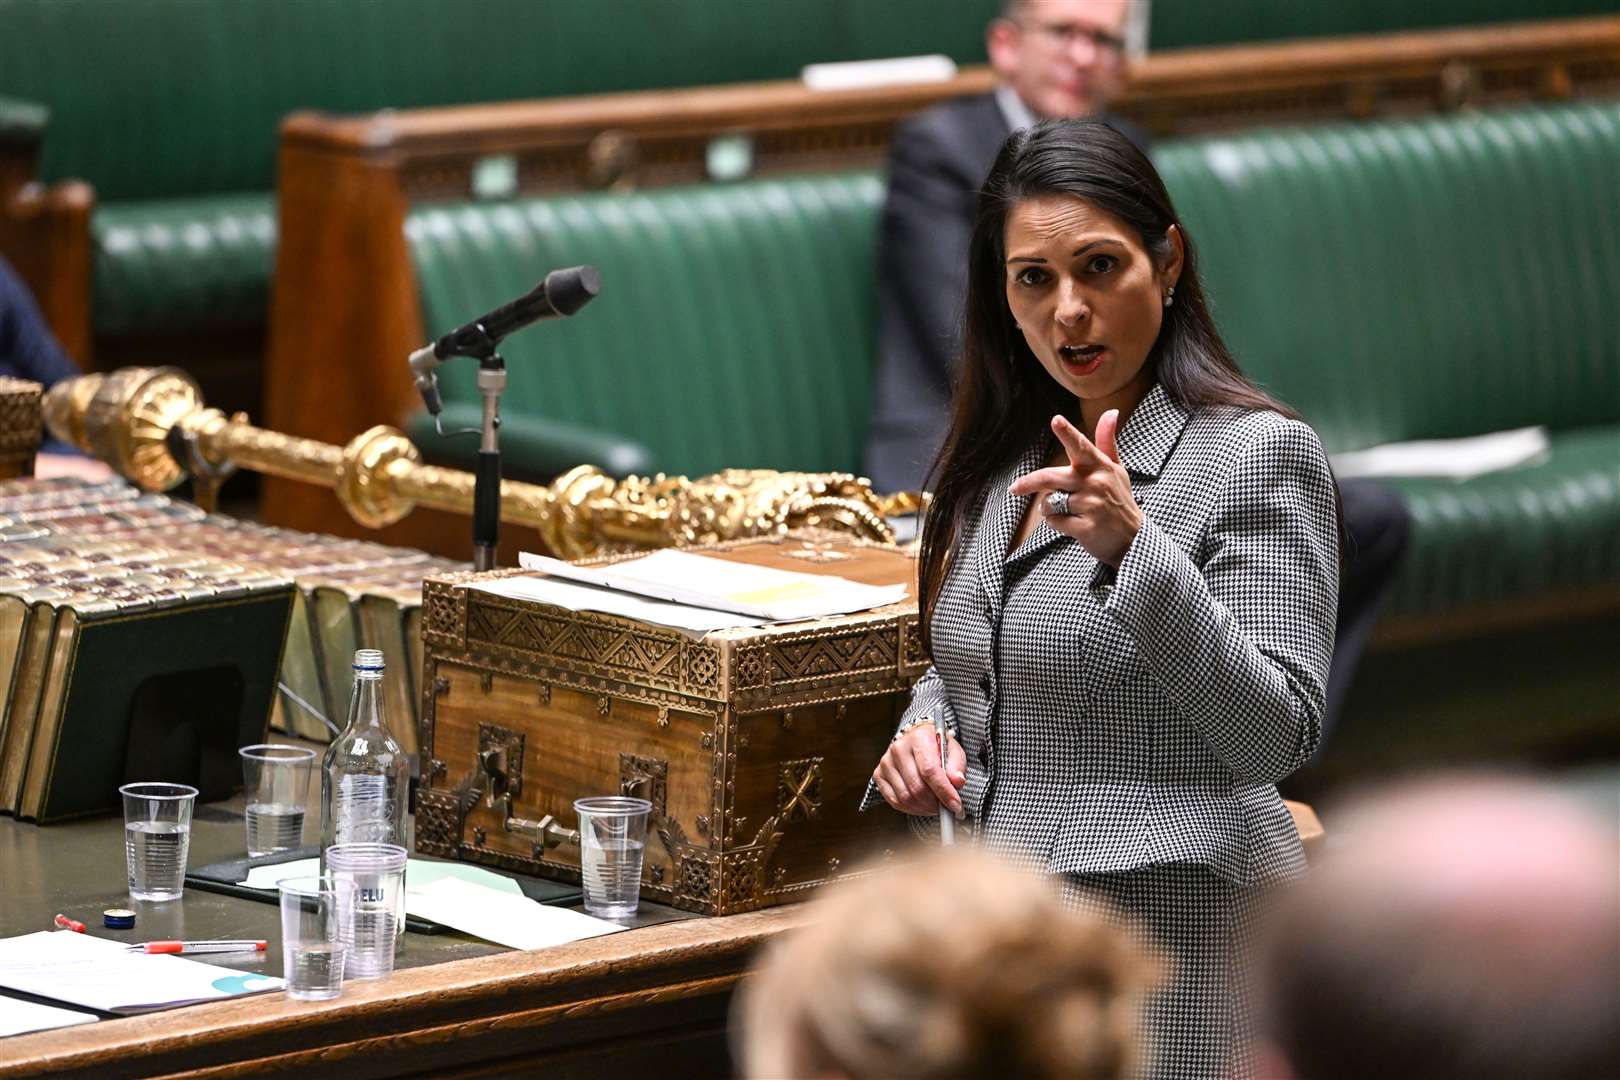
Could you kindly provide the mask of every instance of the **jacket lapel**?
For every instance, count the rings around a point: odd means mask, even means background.
[[[1156,383],[1133,411],[1116,436],[1116,446],[1121,462],[1130,474],[1135,502],[1146,511],[1154,486],[1188,421],[1188,414],[1169,397],[1162,384]],[[1088,582],[1090,588],[1097,589],[1107,582],[1115,569],[1092,559]]]
[[[1041,440],[1026,450],[1016,463],[996,478],[987,490],[985,507],[975,549],[975,566],[980,585],[992,610],[999,610],[1002,603],[1005,570],[1012,542],[1029,507],[1031,496],[1013,496],[1006,489],[1014,479],[1038,467],[1045,456],[1047,440]]]

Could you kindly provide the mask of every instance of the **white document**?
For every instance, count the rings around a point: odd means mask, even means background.
[[[468,587],[497,595],[543,603],[574,611],[589,611],[624,617],[677,630],[695,640],[714,630],[764,625],[769,620],[647,598],[604,587],[574,583],[555,577],[535,577],[525,576],[470,583]]]
[[[521,887],[509,877],[466,863],[408,859],[405,878],[407,892],[430,884],[446,877],[458,878],[471,884],[522,897]],[[250,870],[246,880],[238,883],[243,886],[262,889],[276,889],[280,880],[301,877],[313,877],[319,873],[319,859],[306,859],[256,867]]]
[[[132,953],[122,943],[62,929],[0,939],[0,986],[47,998],[103,1011],[126,1013],[281,989],[285,985],[282,979],[198,962],[181,956]]]
[[[559,907],[544,905],[523,896],[513,896],[448,877],[421,888],[406,891],[407,912],[492,942],[521,950],[532,950],[625,930],[623,925]]]
[[[1448,440],[1423,440],[1389,444],[1332,456],[1331,461],[1338,477],[1438,477],[1463,480],[1532,462],[1546,453],[1550,444],[1545,427],[1528,427],[1473,437]]]
[[[95,1022],[98,1018],[93,1014],[59,1008],[0,995],[0,1038],[26,1033]]]
[[[548,557],[522,553],[519,562],[526,569],[666,601],[730,612],[781,622],[848,614],[900,602],[906,597],[905,585],[872,586],[831,575],[796,572],[720,559],[673,550],[661,550],[642,557],[604,566],[584,567]]]
[[[924,55],[857,61],[811,64],[801,69],[801,78],[807,88],[818,91],[863,89],[863,88],[949,81],[957,75],[957,66],[948,56],[941,54]]]

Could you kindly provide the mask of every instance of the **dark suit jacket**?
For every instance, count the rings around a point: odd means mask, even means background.
[[[977,192],[1011,130],[992,93],[944,103],[899,124],[890,145],[887,197],[880,223],[877,263],[879,360],[864,469],[879,491],[918,490],[944,435],[953,383],[959,367],[960,326],[970,232]],[[1106,121],[1146,149],[1146,134],[1110,115]]]

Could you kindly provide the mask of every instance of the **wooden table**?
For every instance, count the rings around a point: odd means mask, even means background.
[[[457,933],[404,935],[392,977],[347,984],[338,1000],[305,1003],[275,992],[0,1039],[0,1078],[35,1076],[133,1077],[298,1074],[301,1080],[325,1076],[485,1076],[541,1072],[551,1078],[666,1075],[723,1077],[730,1071],[725,1028],[732,990],[762,941],[803,919],[803,905],[723,918],[702,918],[644,902],[634,929],[536,952],[516,952]],[[122,821],[112,817],[40,827],[0,816],[0,937],[48,929],[58,910],[86,922],[92,934],[115,939],[263,937],[271,940],[270,955],[234,954],[206,959],[241,970],[281,975],[278,915],[275,906],[188,887],[179,902],[135,904],[126,895]],[[190,866],[242,857],[245,837],[240,798],[198,807],[194,818]],[[139,917],[134,931],[103,930],[99,913],[107,907],[134,907]],[[312,837],[318,816],[310,814],[305,838]]]
[[[348,984],[339,1000],[301,1003],[277,993],[0,1040],[0,1077],[92,1075],[102,1080],[118,1077],[256,1075],[297,1072],[300,1077],[491,1076],[526,1072],[551,1078],[666,1075],[718,1077],[728,1074],[725,1026],[731,991],[760,943],[802,919],[805,908],[799,905],[728,917],[688,920],[647,927],[537,952],[511,952],[408,969],[382,981]]]
[[[47,1076],[125,1077],[297,1074],[303,1080],[331,1077],[544,1075],[547,1080],[726,1076],[730,1070],[726,1026],[732,991],[763,942],[814,914],[802,904],[719,918],[695,918],[644,903],[640,920],[655,924],[535,952],[514,952],[458,934],[405,936],[395,973],[384,980],[348,983],[339,1000],[297,1003],[276,992],[0,1040],[0,1078]],[[47,928],[58,909],[91,924],[91,933],[122,939],[275,936],[275,907],[190,888],[179,902],[132,905],[125,894],[121,820],[108,818],[43,827],[0,818],[0,937]],[[192,865],[240,857],[244,838],[239,800],[200,806],[193,826]],[[135,932],[102,931],[98,912],[109,906],[136,906],[141,914]],[[1319,848],[1322,832],[1310,807],[1289,804],[1309,849]],[[264,960],[209,958],[216,962],[279,975],[279,945]]]

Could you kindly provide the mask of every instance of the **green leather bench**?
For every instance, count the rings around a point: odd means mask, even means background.
[[[310,108],[340,113],[795,77],[804,63],[939,51],[966,63],[982,60],[982,29],[999,0],[951,0],[942,19],[939,0],[800,0],[767,7],[752,0],[476,0],[325,0],[291,3],[280,0],[0,0],[0,94],[46,105],[51,116],[40,167],[45,182],[77,177],[93,183],[101,203],[94,218],[94,327],[98,336],[263,327],[275,241],[274,166],[278,123],[289,111]]]
[[[93,325],[98,338],[255,329],[264,326],[276,231],[273,189],[277,125],[293,109],[317,109],[335,113],[790,78],[807,62],[942,52],[965,64],[983,61],[982,31],[1000,0],[548,0],[385,0],[229,0],[0,0],[0,95],[40,102],[52,111],[39,174],[45,182],[77,177],[93,184],[101,204],[93,219]],[[1300,4],[1293,0],[1250,0],[1209,6],[1166,0],[1153,6],[1150,39],[1158,49],[1608,13],[1609,0],[1435,0],[1427,4]]]
[[[1620,137],[1620,103],[1609,101],[1451,118],[1257,133],[1163,145],[1155,155],[1201,254],[1218,321],[1248,372],[1306,414],[1333,453],[1399,440],[1464,436],[1539,423],[1552,433],[1544,461],[1467,481],[1395,480],[1412,508],[1415,532],[1386,625],[1444,629],[1423,648],[1400,651],[1387,678],[1373,679],[1359,710],[1427,717],[1450,711],[1464,730],[1481,714],[1525,707],[1554,727],[1553,714],[1614,717],[1620,694],[1612,664],[1620,634]],[[438,334],[528,287],[548,268],[590,261],[602,269],[603,295],[574,318],[529,329],[505,342],[511,380],[503,411],[532,449],[506,448],[515,471],[540,477],[576,463],[563,437],[535,452],[553,422],[591,429],[638,471],[702,473],[726,466],[858,471],[874,353],[871,256],[882,191],[878,175],[844,174],[648,192],[419,209],[406,228],[427,329]],[[476,420],[473,366],[452,364],[440,372],[449,410],[460,424]],[[471,461],[472,443],[444,444],[419,416],[411,433],[432,457]],[[1481,701],[1455,691],[1468,671],[1493,690]],[[1519,672],[1509,689],[1496,684],[1507,669]],[[1536,622],[1528,644],[1512,635]]]

